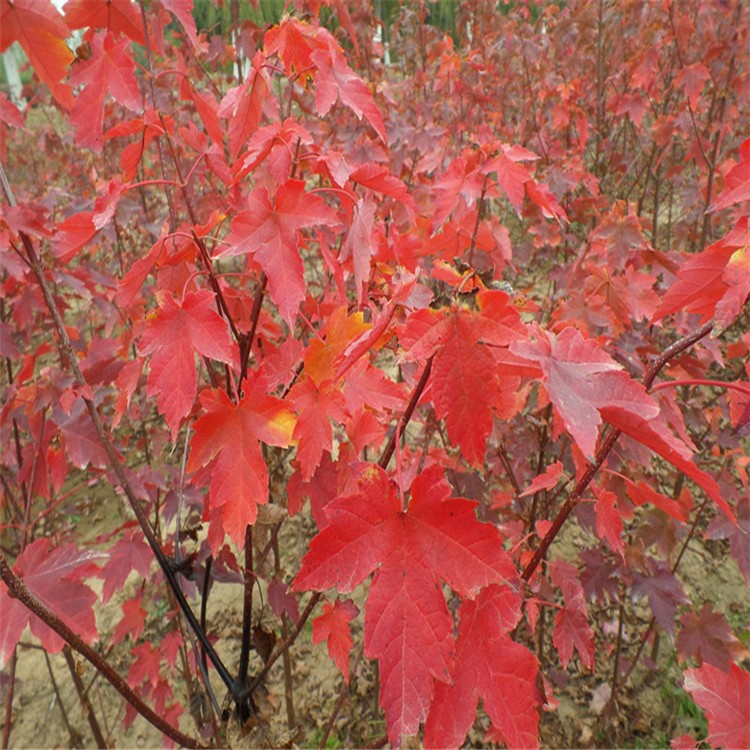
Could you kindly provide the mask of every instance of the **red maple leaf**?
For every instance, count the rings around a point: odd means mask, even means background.
[[[453,683],[437,683],[434,699],[425,725],[424,746],[428,748],[461,747],[474,720],[477,703],[480,696],[485,710],[507,746],[513,748],[538,748],[539,696],[535,684],[538,665],[536,657],[524,646],[513,641],[509,635],[521,619],[520,596],[509,588],[494,585],[483,589],[475,601],[463,601],[459,613],[459,625]]]
[[[151,396],[156,395],[159,410],[164,416],[174,439],[179,429],[181,420],[191,411],[197,390],[197,379],[195,365],[195,353],[229,364],[233,357],[232,341],[226,324],[215,310],[215,297],[208,289],[186,293],[184,300],[178,300],[169,292],[160,291],[156,293],[159,310],[149,321],[141,339],[141,354],[151,356],[147,394]]]
[[[720,240],[699,253],[691,256],[677,272],[677,279],[667,291],[651,321],[656,322],[671,314],[681,311],[698,313],[704,322],[715,316],[719,326],[728,327],[742,311],[750,291],[750,231],[747,217],[742,216],[733,229]]]
[[[717,198],[716,203],[711,207],[712,211],[720,210],[736,203],[750,200],[750,137],[739,146],[740,161],[728,172],[724,179],[725,188]]]
[[[303,377],[293,388],[290,394],[290,398],[299,414],[299,418],[294,429],[294,440],[298,441],[297,457],[303,480],[308,481],[320,463],[324,451],[331,451],[333,436],[331,419],[341,423],[346,419],[343,396],[340,391],[329,381],[319,386],[311,377]]]
[[[583,664],[590,670],[594,669],[595,649],[593,633],[589,624],[584,591],[580,581],[572,576],[562,581],[561,585],[563,592],[565,604],[555,617],[553,636],[553,643],[558,652],[562,666],[566,668],[573,654],[573,648],[577,650]]]
[[[142,579],[147,579],[153,558],[153,552],[138,531],[129,531],[110,548],[107,563],[103,566],[101,577],[103,578],[102,603],[106,604],[115,592],[122,587],[131,571],[136,571]]]
[[[326,116],[337,100],[352,110],[359,119],[365,118],[385,144],[387,141],[385,127],[381,114],[374,101],[372,94],[364,82],[348,65],[345,57],[340,51],[331,47],[313,51],[309,57],[317,68],[315,97],[316,111],[321,116]]]
[[[659,415],[659,407],[640,384],[635,381],[592,339],[584,339],[580,332],[569,327],[557,336],[549,332],[541,333],[537,342],[519,342],[512,344],[511,351],[519,356],[538,362],[542,370],[545,389],[571,435],[587,458],[593,459],[602,418],[599,411],[604,407],[618,407],[622,410],[648,419]]]
[[[518,496],[522,498],[530,496],[542,490],[550,489],[556,485],[563,474],[563,467],[561,461],[557,461],[547,467],[544,473],[535,477],[524,491]]]
[[[292,326],[299,304],[305,297],[304,267],[298,250],[301,229],[317,225],[335,226],[339,223],[338,218],[320,197],[305,192],[305,182],[300,180],[289,180],[278,188],[273,203],[265,186],[257,188],[248,196],[248,209],[240,212],[233,221],[227,243],[214,257],[223,257],[251,254],[266,274],[271,298],[276,303],[283,318]]]
[[[344,600],[336,599],[333,605],[327,600],[323,606],[323,613],[313,621],[312,630],[313,642],[317,644],[326,641],[329,655],[341,672],[347,685],[349,681],[349,663],[350,651],[353,644],[349,622],[357,616],[359,611],[353,601],[349,599]]]
[[[207,390],[200,393],[200,402],[206,413],[195,422],[187,467],[188,471],[194,471],[216,459],[212,466],[209,492],[211,509],[221,509],[224,529],[239,546],[243,545],[246,525],[255,522],[258,506],[268,501],[268,473],[259,441],[275,446],[287,446],[291,440],[296,418],[283,401],[266,394],[263,381],[246,381],[245,394],[238,404],[233,403],[223,390]]]
[[[380,701],[385,711],[389,737],[393,746],[400,746],[402,734],[414,734],[425,717],[434,694],[435,680],[450,682],[453,657],[452,621],[439,582],[444,579],[460,596],[472,598],[486,585],[516,581],[516,568],[501,547],[501,537],[495,528],[476,519],[473,501],[450,497],[450,488],[439,466],[430,467],[415,479],[408,508],[403,510],[397,491],[381,468],[364,464],[359,469],[359,493],[334,499],[325,508],[330,521],[313,539],[292,588],[324,591],[333,587],[346,594],[376,570],[365,607],[365,655],[379,660],[381,680]]]
[[[257,51],[253,59],[253,63],[244,82],[238,86],[231,88],[223,98],[219,106],[217,114],[220,118],[229,119],[229,142],[231,154],[236,157],[247,141],[250,136],[257,128],[263,112],[263,107],[269,105],[275,106],[275,100],[269,96],[270,88],[268,75],[263,66],[265,59],[261,51]]]
[[[641,506],[646,503],[650,503],[668,515],[684,523],[689,520],[689,515],[686,509],[674,500],[658,492],[642,481],[635,483],[630,480],[626,479],[626,489],[629,499],[637,506]]]
[[[79,550],[72,544],[54,548],[48,538],[40,538],[31,544],[19,555],[14,568],[15,572],[23,581],[27,588],[87,643],[93,643],[98,636],[93,607],[98,598],[91,588],[82,582],[83,578],[98,575],[100,570],[94,562],[106,557],[106,553]],[[7,663],[27,624],[48,653],[58,653],[65,644],[64,640],[39,619],[17,599],[10,597],[5,583],[0,583],[0,665]]]
[[[496,172],[498,183],[512,205],[520,215],[522,209],[526,183],[533,179],[528,169],[519,162],[526,161],[531,161],[539,158],[536,154],[522,147],[515,145],[501,144],[499,153],[488,161],[481,169],[484,174]]]
[[[595,485],[591,485],[595,495],[596,529],[599,539],[606,540],[612,550],[624,557],[624,543],[622,539],[623,525],[622,517],[617,508],[617,496],[612,492]]]
[[[47,85],[55,98],[68,109],[73,103],[72,88],[61,82],[74,58],[66,43],[70,33],[68,26],[53,3],[48,0],[0,0],[0,52],[4,52],[15,40],[19,42],[39,79]]]
[[[127,600],[121,606],[123,616],[115,628],[112,637],[111,644],[115,645],[121,642],[125,637],[129,635],[133,643],[137,642],[145,627],[146,611],[142,605],[142,599],[143,595],[140,591],[135,597]]]
[[[525,336],[525,330],[516,311],[503,292],[482,292],[478,296],[481,313],[463,308],[433,310],[425,308],[410,316],[401,339],[410,359],[425,360],[434,354],[431,378],[430,395],[438,418],[445,419],[449,438],[460,447],[466,459],[476,465],[483,461],[487,439],[492,429],[493,412],[501,415],[512,406],[506,391],[507,386],[520,382],[520,376],[500,372],[494,347],[507,347],[510,342]]]
[[[366,195],[356,202],[352,222],[340,255],[342,262],[351,257],[353,263],[357,301],[361,306],[365,292],[365,286],[370,276],[370,260],[377,250],[377,242],[375,234],[375,219],[376,205],[370,197]]]
[[[750,692],[750,673],[743,670],[735,664],[731,664],[728,674],[707,663],[700,668],[685,670],[685,688],[706,713],[708,721],[708,741],[712,747],[737,748],[750,747],[750,717],[748,713],[748,696]]]
[[[85,88],[77,95],[71,112],[70,121],[77,128],[76,140],[79,146],[88,146],[97,150],[101,150],[105,98],[108,93],[119,103],[131,110],[136,111],[142,108],[141,94],[134,74],[135,65],[128,52],[130,41],[124,38],[116,42],[111,32],[106,34],[100,32],[93,36],[90,45],[91,53],[89,59],[78,61],[69,78],[70,82],[77,87],[85,84]]]
[[[57,224],[57,232],[52,242],[52,252],[60,264],[66,264],[75,257],[78,253],[95,235],[97,231],[93,221],[94,213],[90,211],[83,211],[72,215]]]
[[[138,44],[145,44],[140,13],[137,6],[130,0],[68,0],[64,8],[66,21],[71,29],[87,28],[100,29],[105,29],[116,34],[124,34]]]

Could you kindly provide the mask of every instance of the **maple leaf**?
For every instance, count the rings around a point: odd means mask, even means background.
[[[469,209],[481,195],[485,178],[480,169],[479,161],[481,154],[467,149],[465,153],[453,160],[442,176],[433,187],[437,199],[433,222],[437,228],[457,208],[460,198]]]
[[[556,485],[563,474],[563,467],[561,462],[557,461],[545,468],[544,473],[536,476],[528,486],[519,496],[522,498],[533,495],[542,490],[550,489]]]
[[[381,680],[380,700],[385,711],[389,738],[394,747],[400,745],[402,734],[415,734],[433,699],[435,680],[449,682],[453,656],[452,623],[440,586],[441,579],[462,596],[471,598],[489,584],[516,582],[516,568],[501,547],[501,538],[495,528],[476,520],[473,501],[450,497],[450,488],[439,466],[429,467],[414,480],[408,510],[402,509],[397,492],[382,468],[363,464],[359,470],[359,493],[336,498],[325,507],[329,522],[313,539],[292,588],[325,591],[335,586],[340,593],[347,593],[377,569],[365,606],[365,655],[379,660]]]
[[[672,637],[674,630],[674,616],[679,604],[690,604],[689,600],[685,593],[681,584],[670,569],[667,563],[647,557],[648,576],[638,572],[634,572],[634,580],[632,588],[634,594],[640,596],[646,595],[652,612],[658,624]]]
[[[356,295],[358,304],[361,305],[365,294],[365,288],[370,276],[370,262],[377,249],[375,234],[375,220],[376,204],[369,196],[365,196],[357,202],[349,231],[342,249],[341,258],[342,262],[352,257],[354,271]]]
[[[4,52],[15,40],[19,42],[39,79],[47,85],[55,98],[64,106],[69,109],[73,103],[72,88],[61,82],[74,58],[65,41],[71,35],[68,26],[53,3],[47,0],[0,0],[0,52]]]
[[[297,599],[289,590],[289,585],[276,576],[269,584],[267,593],[269,606],[275,615],[280,618],[285,614],[288,616],[292,623],[296,625],[299,621],[299,611]]]
[[[131,530],[115,543],[109,550],[109,558],[101,570],[101,576],[103,580],[102,603],[106,604],[115,592],[123,586],[131,571],[136,571],[142,580],[148,577],[153,556],[150,548],[138,531]]]
[[[552,402],[565,423],[566,428],[588,459],[593,459],[602,418],[599,414],[603,408],[616,406],[625,412],[649,419],[659,415],[659,407],[640,384],[635,381],[591,339],[584,339],[580,332],[570,327],[563,330],[558,336],[550,332],[541,333],[537,342],[516,342],[511,345],[511,351],[519,356],[538,362],[542,368],[544,386]]]
[[[72,464],[79,468],[84,469],[90,464],[98,468],[104,468],[108,466],[109,460],[101,444],[84,402],[82,398],[77,398],[67,415],[60,406],[54,407],[52,414],[53,420],[58,426],[64,438],[67,455]]]
[[[520,214],[523,206],[523,200],[525,193],[525,184],[533,178],[528,169],[519,162],[532,161],[539,158],[535,153],[516,145],[501,144],[499,153],[484,164],[481,170],[484,174],[495,172],[499,185],[516,211]]]
[[[284,64],[286,73],[289,77],[298,76],[303,82],[311,78],[311,70],[314,66],[311,55],[316,51],[326,51],[330,49],[340,53],[341,47],[332,35],[325,28],[305,23],[292,16],[286,16],[279,25],[269,29],[264,38],[264,50],[267,55],[277,54]]]
[[[159,645],[153,645],[147,642],[143,642],[133,647],[130,652],[135,657],[128,671],[127,681],[135,689],[141,689],[146,684],[155,687],[160,679],[160,666],[162,658],[162,651]]]
[[[64,8],[66,21],[71,29],[87,28],[102,29],[119,34],[124,34],[139,45],[144,45],[145,41],[141,19],[137,5],[130,0],[67,0]]]
[[[617,508],[617,496],[612,492],[593,484],[592,488],[595,494],[596,530],[599,537],[607,541],[612,550],[618,553],[624,560],[624,543],[622,539],[623,525],[622,517]]]
[[[293,439],[298,442],[297,458],[303,480],[308,481],[319,464],[324,452],[332,449],[333,435],[330,419],[342,423],[346,418],[342,393],[329,381],[323,385],[317,385],[311,377],[304,377],[295,384],[290,393],[289,397],[298,413],[299,417],[294,429]]]
[[[236,157],[247,141],[250,136],[258,127],[263,112],[263,108],[269,101],[272,105],[276,102],[269,97],[270,89],[268,75],[263,66],[265,59],[261,51],[257,51],[253,59],[252,65],[244,82],[238,86],[229,89],[220,103],[217,114],[220,118],[229,119],[229,144],[232,155]]]
[[[93,643],[98,636],[93,607],[98,598],[93,590],[82,582],[83,578],[97,575],[100,571],[94,561],[106,558],[106,554],[88,550],[83,551],[70,544],[55,549],[48,538],[40,538],[33,542],[18,556],[14,570],[29,590],[87,643]],[[17,599],[10,597],[5,583],[0,583],[0,665],[5,665],[16,647],[27,624],[48,653],[58,653],[66,642],[38,618]]]
[[[711,80],[711,74],[704,64],[699,61],[681,68],[674,80],[675,85],[683,89],[688,98],[690,105],[695,109],[698,105],[702,90],[706,82]]]
[[[193,0],[162,0],[163,5],[178,19],[191,43],[196,49],[200,49],[195,20],[192,14],[193,8]]]
[[[729,517],[718,516],[712,520],[707,531],[708,539],[728,539],[730,547],[730,552],[746,582],[750,587],[750,496],[746,495],[737,501],[737,519],[734,523]]]
[[[94,214],[90,211],[84,211],[72,215],[57,224],[57,231],[52,242],[52,251],[56,259],[62,264],[66,264],[75,257],[78,253],[96,234],[98,230],[94,225],[93,218]]]
[[[513,641],[509,635],[521,619],[520,596],[506,586],[493,585],[483,589],[475,600],[462,602],[459,612],[459,626],[452,683],[437,683],[435,697],[425,724],[424,746],[428,748],[461,747],[474,720],[478,699],[482,698],[484,709],[507,746],[513,748],[538,748],[539,696],[535,685],[538,666],[536,657],[525,647]]]
[[[359,611],[353,601],[349,599],[343,600],[338,599],[332,604],[326,600],[323,605],[323,613],[313,620],[312,631],[312,639],[315,644],[326,641],[329,655],[343,675],[345,682],[349,684],[349,669],[350,653],[353,643],[349,623],[358,615]]]
[[[724,672],[728,671],[734,656],[739,654],[742,650],[741,644],[735,636],[722,613],[714,611],[710,603],[705,602],[699,613],[689,612],[682,616],[680,623],[681,627],[677,640],[677,644],[680,655],[683,659],[694,659],[711,664]]]
[[[252,135],[247,143],[247,149],[242,156],[242,161],[237,164],[235,179],[238,179],[254,169],[270,155],[274,155],[270,160],[269,173],[281,183],[288,174],[293,158],[296,143],[305,146],[313,142],[312,136],[303,126],[291,118],[287,118],[283,123],[277,122],[257,129]]]
[[[611,425],[655,452],[680,470],[702,488],[732,522],[736,522],[734,513],[728,504],[715,480],[691,461],[692,452],[688,446],[672,434],[662,418],[650,419],[643,418],[623,401],[623,393],[612,394],[615,405],[607,405],[600,408],[601,415]],[[612,385],[614,390],[625,384],[625,394],[629,391],[630,385],[624,382]]]
[[[696,703],[704,709],[708,722],[708,741],[712,747],[737,748],[750,747],[750,722],[748,718],[747,699],[750,692],[750,673],[743,670],[735,664],[731,664],[727,673],[709,664],[704,664],[701,668],[685,670],[684,687],[692,696]]]
[[[626,489],[628,496],[636,506],[641,506],[647,503],[651,504],[673,518],[684,523],[689,520],[689,515],[685,508],[674,500],[656,491],[644,482],[635,483],[630,480],[626,479]]]
[[[559,610],[555,618],[553,636],[553,643],[558,652],[562,666],[566,668],[572,657],[574,648],[578,651],[581,661],[589,670],[593,671],[595,664],[595,650],[593,633],[589,624],[585,596],[581,582],[573,576],[564,578],[561,583],[565,603],[563,608]]]
[[[301,229],[318,225],[334,226],[339,224],[338,218],[320,197],[305,192],[305,182],[300,180],[289,180],[279,187],[272,203],[266,187],[256,188],[247,198],[248,209],[240,212],[233,220],[227,242],[213,257],[217,258],[251,254],[267,275],[270,295],[278,307],[283,318],[292,326],[300,303],[305,297],[304,267],[298,249]]]
[[[164,416],[175,440],[182,419],[191,411],[197,390],[197,379],[195,367],[195,352],[205,356],[231,365],[233,357],[232,341],[226,324],[215,310],[215,298],[212,292],[203,289],[193,292],[188,292],[183,300],[177,300],[170,292],[160,291],[156,293],[159,310],[149,321],[141,338],[140,352],[144,355],[152,354],[151,358],[147,392],[149,396],[156,395],[160,413]]]
[[[94,35],[90,43],[91,54],[89,58],[78,62],[68,79],[74,86],[86,86],[77,96],[71,111],[70,120],[77,130],[76,139],[78,145],[101,151],[105,97],[108,93],[121,104],[131,110],[136,111],[141,108],[141,96],[134,73],[135,65],[128,53],[129,41],[125,39],[115,42],[112,33],[100,33]]]
[[[359,76],[349,67],[343,54],[335,48],[314,50],[309,57],[317,69],[315,99],[316,111],[321,116],[326,116],[337,100],[352,110],[360,120],[364,117],[385,144],[387,141],[385,127],[381,114],[374,101],[372,94]]]
[[[233,403],[223,390],[207,390],[200,393],[200,402],[206,413],[194,422],[187,471],[194,471],[216,459],[212,466],[209,493],[211,508],[221,510],[225,530],[239,546],[244,543],[245,527],[255,522],[259,506],[268,501],[268,472],[259,441],[278,447],[286,447],[291,440],[296,418],[283,401],[265,393],[265,385],[261,379],[246,381],[245,394],[237,404]]]
[[[416,212],[417,204],[409,193],[406,185],[399,179],[390,173],[389,169],[384,165],[368,162],[362,164],[358,164],[349,175],[349,179],[371,190],[391,197],[403,204],[410,211]]]
[[[739,146],[740,161],[729,172],[724,178],[725,188],[717,198],[716,202],[709,210],[714,211],[723,209],[731,205],[745,201],[750,200],[750,137]]]
[[[125,637],[129,635],[133,643],[137,643],[145,627],[146,610],[142,607],[142,592],[140,592],[133,598],[129,599],[122,603],[121,609],[124,615],[113,631],[111,643],[115,645],[121,642]]]
[[[741,312],[750,292],[750,233],[747,216],[738,219],[733,229],[720,240],[696,255],[691,256],[677,272],[677,279],[667,291],[651,322],[656,322],[673,313],[683,310],[699,314],[704,321],[714,316],[718,325],[728,327]]]
[[[525,330],[516,311],[509,303],[508,296],[501,292],[484,292],[478,295],[481,312],[460,308],[424,309],[411,315],[401,339],[409,358],[423,360],[435,354],[432,368],[430,394],[438,418],[445,419],[449,439],[459,446],[466,459],[476,465],[483,461],[487,439],[492,429],[493,411],[502,415],[509,404],[503,387],[520,382],[520,378],[506,373],[501,385],[501,373],[491,346],[507,347],[510,342],[525,335]]]

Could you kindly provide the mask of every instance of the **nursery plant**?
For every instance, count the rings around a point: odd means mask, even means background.
[[[122,727],[142,716],[170,743],[188,747],[393,746],[459,747],[468,742],[520,747],[633,744],[665,736],[676,748],[750,745],[747,587],[750,580],[750,213],[750,17],[741,0],[510,2],[160,0],[0,0],[0,52],[26,56],[22,93],[0,92],[0,339],[2,346],[0,577],[0,662],[3,666],[3,747],[13,741],[18,667],[36,651],[62,655],[87,726],[66,719],[61,741],[111,746]],[[636,694],[653,679],[668,699],[688,706],[682,721],[657,717],[649,735],[634,718]],[[337,671],[316,720],[295,710],[313,661],[331,659]],[[233,629],[210,605],[218,586],[230,586],[240,614]],[[558,716],[558,700],[584,694],[576,734]],[[113,724],[100,697],[106,681],[126,708]],[[728,597],[712,582],[719,564],[734,583]]]

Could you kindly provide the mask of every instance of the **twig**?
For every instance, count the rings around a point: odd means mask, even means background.
[[[123,678],[91,647],[28,589],[25,584],[12,570],[5,556],[0,552],[0,577],[6,585],[10,596],[17,599],[69,644],[74,649],[92,664],[134,708],[142,716],[161,732],[176,742],[188,748],[202,748],[203,746],[171,725],[144,703]]]
[[[70,647],[66,645],[63,649],[63,655],[66,661],[68,667],[82,707],[83,713],[87,720],[98,748],[105,749],[109,747],[100,727],[93,708],[87,694],[87,691],[78,673]]]
[[[583,475],[559,512],[552,525],[522,573],[522,578],[528,581],[540,563],[567,518],[578,503],[581,497],[616,443],[621,433],[619,429],[613,429],[607,434],[596,454],[594,462],[588,465]],[[678,340],[668,347],[654,362],[644,376],[643,383],[646,389],[650,389],[656,376],[667,363],[674,357],[691,346],[710,333],[713,327],[713,322],[709,321],[694,332]]]

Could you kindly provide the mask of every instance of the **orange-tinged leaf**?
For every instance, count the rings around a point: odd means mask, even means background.
[[[188,471],[194,471],[212,462],[209,492],[210,508],[221,508],[224,529],[239,546],[243,544],[246,525],[254,523],[257,517],[257,508],[268,501],[268,473],[259,441],[273,446],[286,447],[291,442],[296,417],[282,400],[266,394],[264,382],[259,380],[246,383],[246,393],[237,405],[233,403],[223,390],[204,390],[200,395],[200,403],[206,413],[195,422],[187,467]]]
[[[61,82],[74,58],[73,54],[67,46],[66,39],[71,35],[68,26],[58,11],[50,0],[16,0],[12,3],[8,0],[0,0],[0,52],[5,51],[12,42],[18,41],[25,52],[36,74],[49,88],[54,97],[64,106],[69,109],[73,103],[72,88]]]
[[[340,306],[329,315],[321,335],[313,339],[305,351],[304,359],[305,371],[319,384],[338,376],[334,364],[337,360],[347,349],[351,342],[356,339],[371,328],[371,324],[365,322],[363,313],[359,311],[347,316],[347,306]]]

